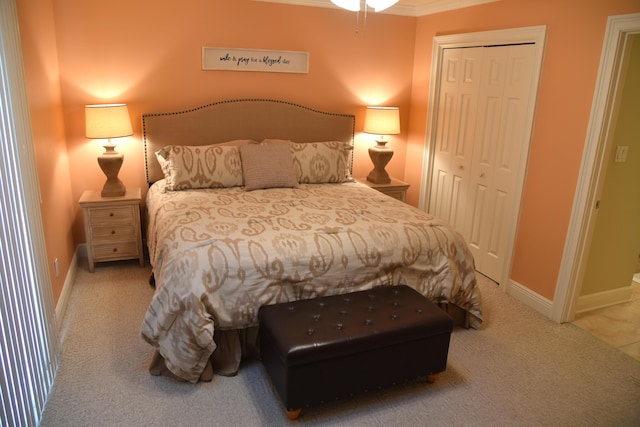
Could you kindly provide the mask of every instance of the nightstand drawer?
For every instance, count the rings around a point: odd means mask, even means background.
[[[92,245],[94,258],[97,261],[111,259],[121,259],[124,257],[138,257],[138,246],[137,241],[133,240],[131,241],[112,243],[96,244]]]
[[[406,190],[393,190],[387,189],[383,191],[379,190],[378,190],[387,195],[396,199],[404,202],[406,197]]]
[[[95,226],[92,230],[93,243],[114,242],[126,240],[135,240],[137,229],[131,219],[125,224],[115,224],[112,226]]]
[[[90,222],[92,226],[103,225],[114,222],[124,223],[128,222],[131,223],[135,219],[134,208],[138,208],[138,206],[123,206],[119,207],[99,208],[90,208]]]

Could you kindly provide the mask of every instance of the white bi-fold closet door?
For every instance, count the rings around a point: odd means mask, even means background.
[[[519,168],[525,167],[522,150],[527,150],[530,133],[529,122],[531,88],[534,71],[535,44],[525,44],[444,49],[442,56],[432,172],[430,183],[429,211],[452,224],[465,238],[471,247],[478,271],[499,282],[510,259],[509,224],[519,206]]]

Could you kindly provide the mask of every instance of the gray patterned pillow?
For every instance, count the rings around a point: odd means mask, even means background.
[[[248,191],[259,189],[282,187],[295,188],[298,184],[293,167],[292,156],[288,142],[274,142],[272,143],[250,144],[243,145],[239,147],[242,164],[242,170],[245,188]]]
[[[161,166],[167,182],[166,189],[171,191],[201,188],[217,188],[243,186],[242,169],[238,146],[215,144],[206,146],[167,146],[155,153]]]

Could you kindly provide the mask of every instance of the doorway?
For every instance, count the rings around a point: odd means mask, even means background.
[[[487,263],[478,265],[478,270],[502,285],[504,292],[508,291],[510,270],[530,142],[534,111],[542,60],[546,26],[434,37],[434,42],[430,90],[427,140],[422,175],[433,179],[430,185],[422,183],[419,207],[450,222],[466,238],[471,247],[478,246],[474,257]],[[483,188],[488,189],[494,174],[482,167],[482,150],[473,150],[473,145],[480,141],[488,129],[479,125],[480,134],[470,130],[468,140],[458,138],[469,150],[463,157],[451,150],[454,144],[449,130],[458,131],[466,113],[454,113],[461,117],[457,124],[449,128],[445,102],[449,90],[447,81],[453,68],[447,66],[456,55],[474,62],[487,52],[488,73],[495,71],[495,55],[501,52],[508,58],[508,52],[515,52],[519,49],[529,51],[526,63],[527,74],[531,76],[523,93],[522,114],[517,127],[521,132],[517,145],[518,150],[509,166],[511,185],[508,198],[499,198],[487,204],[489,197],[481,197]],[[487,208],[481,216],[495,219],[498,215],[487,213],[492,208],[506,201],[501,212],[507,212],[500,220],[501,224],[489,235],[474,234],[474,230],[484,230],[491,227],[474,227],[480,217],[476,208],[484,204]],[[491,251],[498,247],[497,241],[500,247],[500,257],[492,256]],[[499,133],[500,118],[490,130]],[[461,78],[469,80],[470,75],[462,75],[465,71],[461,62]],[[478,117],[480,123],[490,122],[489,118]],[[465,99],[460,99],[460,106],[465,109]],[[503,123],[510,123],[509,118],[503,117]],[[443,149],[443,142],[451,147]],[[448,173],[442,166],[447,163]],[[470,99],[466,107],[473,106]],[[478,63],[477,68],[481,69],[482,65]]]
[[[640,106],[640,33],[626,36],[621,66],[619,94],[614,102],[611,139],[606,145],[611,147],[610,154],[605,156],[602,191],[598,195],[597,217],[585,269],[573,324],[589,332],[603,341],[640,360],[640,282],[639,274],[638,253],[640,253],[640,158],[640,124],[637,119]]]
[[[629,36],[640,33],[640,13],[609,17],[607,25],[595,93],[575,199],[553,304],[551,318],[557,322],[568,322],[574,319],[595,228],[598,203],[605,176],[604,162],[613,149],[610,145],[611,135],[614,129],[615,104],[621,89],[621,64]]]

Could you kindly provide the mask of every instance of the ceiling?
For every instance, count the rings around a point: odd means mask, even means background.
[[[452,10],[496,1],[500,0],[399,0],[397,4],[386,10],[380,13],[409,16],[420,16]],[[331,8],[338,8],[329,0],[253,0],[258,1],[309,6]]]

